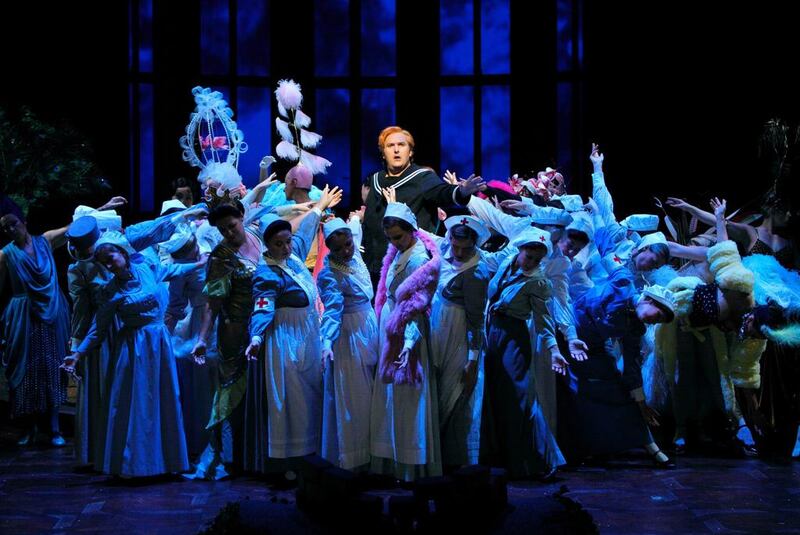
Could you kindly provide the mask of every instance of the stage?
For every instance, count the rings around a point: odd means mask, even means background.
[[[800,464],[774,466],[756,459],[727,459],[679,456],[677,470],[653,470],[644,458],[633,454],[606,467],[582,467],[573,471],[562,471],[553,483],[513,482],[508,485],[509,508],[495,521],[494,533],[554,532],[559,533],[592,532],[591,520],[601,533],[797,533],[800,529]],[[279,489],[263,480],[245,476],[214,483],[183,480],[179,477],[137,481],[113,480],[109,476],[75,469],[71,444],[60,450],[39,445],[20,449],[15,444],[17,430],[7,426],[2,431],[0,453],[0,533],[147,533],[192,534],[202,532],[228,503],[239,502],[269,524],[269,533],[326,533],[331,531],[296,508],[294,489]],[[375,492],[385,498],[406,492],[398,489]],[[578,506],[592,517],[590,521]]]

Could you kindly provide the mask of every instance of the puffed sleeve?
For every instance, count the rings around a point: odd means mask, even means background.
[[[727,290],[733,290],[752,295],[755,280],[752,272],[743,266],[736,244],[731,240],[726,240],[708,248],[707,256],[709,268],[720,288]]]

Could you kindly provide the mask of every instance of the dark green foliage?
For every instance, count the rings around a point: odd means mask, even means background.
[[[17,117],[11,117],[0,107],[0,193],[5,193],[28,214],[32,209],[39,210],[55,201],[82,198],[97,190],[102,179],[98,179],[91,147],[84,137],[69,125],[53,125],[40,120],[33,111],[22,106]]]

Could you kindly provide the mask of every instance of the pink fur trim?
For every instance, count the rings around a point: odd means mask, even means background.
[[[512,195],[519,195],[508,182],[497,180],[492,180],[487,182],[487,186],[495,189],[504,191]],[[486,194],[482,192],[478,192],[477,194],[481,199],[491,200]]]
[[[386,322],[386,340],[382,348],[379,373],[383,383],[407,384],[419,386],[424,379],[424,374],[419,358],[419,347],[412,350],[407,366],[401,369],[395,364],[395,360],[402,351],[406,325],[417,315],[429,312],[429,308],[437,286],[441,264],[441,257],[438,247],[424,231],[418,231],[414,234],[426,247],[432,258],[399,285],[396,292],[396,304]],[[376,309],[379,319],[382,307],[386,300],[386,277],[389,267],[397,253],[397,249],[390,245],[384,258],[376,300]]]

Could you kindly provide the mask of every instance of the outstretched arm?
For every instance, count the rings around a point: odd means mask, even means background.
[[[706,258],[708,247],[698,246],[688,246],[669,241],[667,242],[671,257],[681,258],[701,262],[706,260]]]
[[[60,228],[47,231],[43,233],[43,237],[47,240],[52,250],[62,246],[66,244],[66,238],[65,234],[68,229],[68,225]]]
[[[598,213],[603,227],[617,223],[614,213],[614,206],[612,197],[605,183],[602,165],[605,156],[599,152],[599,148],[597,144],[593,143],[590,158],[593,165],[593,172],[592,176],[593,188],[592,196],[598,207]]]
[[[727,231],[731,234],[730,238],[744,245],[748,251],[758,238],[757,230],[750,225],[726,220]],[[686,212],[700,221],[710,226],[716,226],[716,218],[714,213],[705,211],[686,202],[684,199],[669,197],[666,202],[667,205],[674,207]]]
[[[724,241],[728,240],[727,222],[725,218],[725,213],[727,204],[725,199],[721,200],[715,197],[709,203],[714,211],[716,226],[718,243]]]

